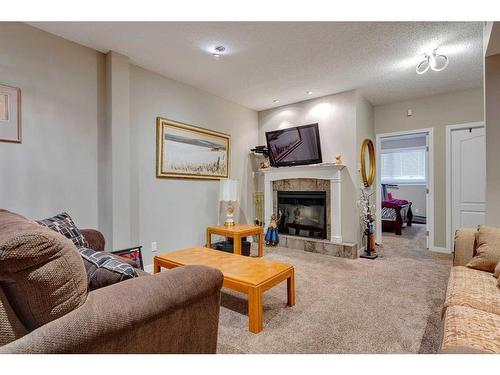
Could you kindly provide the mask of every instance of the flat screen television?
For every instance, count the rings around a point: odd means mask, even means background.
[[[273,167],[302,165],[322,163],[322,158],[318,124],[313,124],[273,131],[266,133],[266,138],[268,150],[270,158],[270,162]]]

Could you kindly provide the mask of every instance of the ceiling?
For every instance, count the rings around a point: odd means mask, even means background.
[[[482,23],[478,22],[32,22],[33,26],[105,53],[111,50],[128,56],[134,64],[256,110],[261,110],[356,88],[374,105],[379,105],[414,98],[482,86]],[[425,52],[438,47],[438,52],[448,55],[450,62],[448,68],[441,72],[430,71],[423,75],[416,75],[415,68]],[[225,45],[226,53],[218,60],[211,55],[215,45]],[[312,91],[312,96],[305,92]]]

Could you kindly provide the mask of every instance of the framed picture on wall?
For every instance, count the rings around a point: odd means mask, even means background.
[[[176,178],[209,179],[216,180],[229,177],[230,149],[230,135],[158,117],[157,122],[157,178]]]
[[[20,109],[21,105],[20,101],[21,97],[21,93],[19,88],[4,85],[0,85],[0,141],[9,142],[21,143],[21,113]]]

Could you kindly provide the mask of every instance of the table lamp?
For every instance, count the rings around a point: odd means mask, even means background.
[[[227,203],[226,212],[226,219],[224,225],[227,226],[234,226],[234,208],[233,203],[238,202],[238,180],[226,179],[220,181],[220,196],[219,201]]]

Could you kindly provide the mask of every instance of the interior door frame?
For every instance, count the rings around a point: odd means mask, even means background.
[[[428,233],[428,248],[432,251],[442,252],[442,250],[434,247],[434,141],[433,128],[423,128],[406,131],[400,131],[388,133],[382,133],[376,134],[376,145],[375,149],[376,157],[376,216],[375,220],[376,242],[380,244],[382,243],[381,203],[381,139],[387,137],[402,136],[416,134],[427,134],[428,144],[429,149],[427,154],[428,158],[427,169],[428,176],[427,187],[429,190],[427,201],[427,216],[426,225]]]
[[[452,251],[453,249],[453,240],[452,236],[455,236],[452,232],[452,205],[451,168],[451,135],[452,131],[468,129],[473,128],[478,128],[485,127],[485,121],[480,121],[478,122],[474,122],[451,125],[446,126],[446,154],[445,158],[446,162],[446,247]]]

